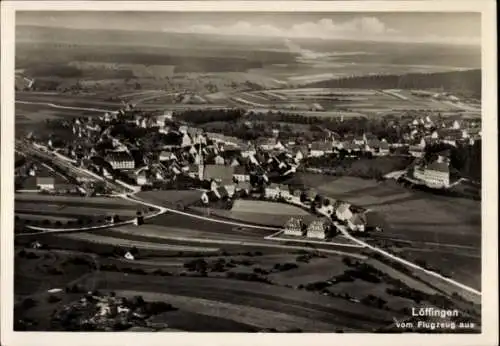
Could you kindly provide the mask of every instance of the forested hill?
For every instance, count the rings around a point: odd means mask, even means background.
[[[324,81],[308,84],[308,87],[331,88],[354,88],[377,89],[428,89],[443,88],[443,91],[455,93],[470,97],[481,98],[481,69],[475,69],[473,70],[432,73],[414,73],[403,75],[375,75],[351,77]]]

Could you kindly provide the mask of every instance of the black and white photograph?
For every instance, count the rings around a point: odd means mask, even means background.
[[[426,11],[372,9],[348,11],[337,5],[321,11],[265,9],[218,10],[213,1],[211,10],[150,9],[113,6],[110,0],[104,10],[68,6],[13,10],[11,84],[2,83],[2,232],[12,233],[8,243],[2,243],[3,260],[12,264],[9,314],[14,332],[116,332],[164,333],[163,343],[179,333],[335,334],[332,340],[344,334],[464,334],[462,342],[486,333],[484,289],[498,289],[497,270],[484,267],[485,251],[496,252],[496,182],[485,184],[485,172],[497,176],[496,113],[485,105],[485,40],[483,7],[467,11],[441,11],[429,4]],[[3,114],[9,94],[12,114]],[[8,211],[3,198],[11,198]],[[5,197],[4,183],[12,193]],[[3,166],[6,155],[12,165]],[[6,166],[14,173],[3,174]]]

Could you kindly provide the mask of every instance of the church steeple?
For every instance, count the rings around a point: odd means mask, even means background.
[[[198,154],[199,158],[198,173],[198,177],[200,181],[202,181],[204,176],[204,161],[202,149],[201,143],[197,144],[199,145]]]

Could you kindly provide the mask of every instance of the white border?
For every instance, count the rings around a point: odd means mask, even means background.
[[[498,199],[497,118],[496,21],[496,3],[492,0],[458,0],[446,1],[436,0],[432,1],[243,1],[195,1],[191,2],[175,1],[170,2],[114,1],[1,1],[1,24],[2,77],[1,84],[1,230],[1,344],[9,346],[18,345],[106,345],[161,345],[165,343],[179,345],[274,345],[281,342],[299,345],[312,342],[316,345],[346,344],[351,343],[362,345],[384,345],[390,343],[409,345],[419,345],[433,343],[439,345],[498,345],[498,247]],[[482,242],[483,246],[482,263],[483,267],[482,284],[483,310],[482,322],[483,332],[479,335],[366,334],[278,334],[200,333],[173,333],[169,334],[141,333],[27,333],[12,333],[13,281],[13,187],[14,157],[14,40],[15,10],[170,11],[184,11],[199,12],[203,11],[322,12],[482,12],[482,64],[483,148],[482,169],[483,175]]]

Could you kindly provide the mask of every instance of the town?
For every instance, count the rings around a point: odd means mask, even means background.
[[[468,333],[481,331],[481,211],[482,139],[480,49],[442,44],[443,53],[423,43],[344,41],[273,37],[259,45],[246,36],[196,33],[67,28],[19,24],[16,30],[14,250],[15,254],[14,307],[16,331],[82,331],[293,332],[401,332],[394,320],[417,326],[411,315],[412,308],[422,306],[461,311],[460,318],[471,322]],[[77,17],[84,14],[51,14],[56,18]],[[453,64],[443,61],[445,54],[457,57]],[[452,324],[457,316],[449,316],[439,322]],[[39,19],[23,17],[28,23]]]

